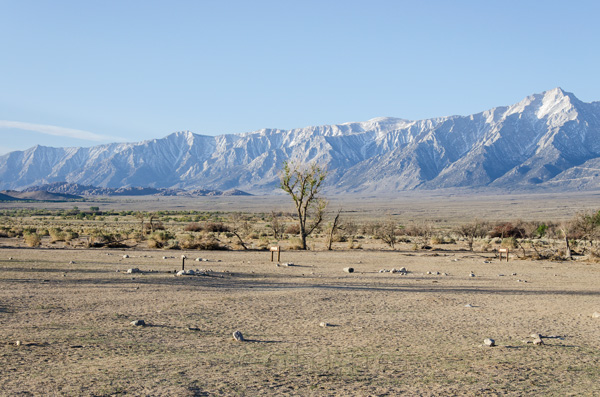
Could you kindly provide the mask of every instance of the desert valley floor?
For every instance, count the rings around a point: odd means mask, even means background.
[[[509,262],[499,260],[493,252],[467,251],[463,244],[446,244],[431,250],[411,250],[407,244],[392,250],[380,243],[364,243],[363,249],[351,250],[340,244],[332,250],[283,251],[279,267],[267,251],[211,251],[150,249],[140,246],[127,249],[28,248],[15,238],[0,239],[0,395],[70,395],[74,396],[151,395],[155,396],[272,395],[317,396],[472,395],[600,395],[600,319],[593,316],[600,311],[600,265],[592,260],[559,261],[520,259],[512,252]],[[488,212],[502,219],[517,210],[521,216],[529,214],[528,208],[554,205],[552,213],[566,218],[574,208],[591,208],[597,202],[594,195],[581,201],[518,200],[497,202],[491,197]],[[441,215],[444,208],[459,208],[451,221],[464,217],[477,206],[440,201],[430,211]],[[176,276],[173,272],[182,268],[181,254],[187,255],[186,269],[198,270],[194,275]],[[123,204],[99,202],[101,206],[138,206],[137,200]],[[426,204],[415,201],[400,208],[426,208]],[[240,330],[246,341],[236,342],[231,335]],[[541,334],[541,344],[534,344],[531,334]],[[488,337],[496,342],[494,348],[483,344]],[[134,320],[144,320],[145,326],[132,326]],[[386,271],[405,267],[406,273]]]

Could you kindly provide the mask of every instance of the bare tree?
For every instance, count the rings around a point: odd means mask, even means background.
[[[394,220],[390,219],[388,221],[378,227],[377,234],[377,238],[381,239],[384,243],[388,244],[393,250],[395,248],[395,244],[399,241],[398,232],[401,228]]]
[[[295,204],[298,217],[299,232],[301,240],[301,248],[307,250],[306,238],[319,226],[323,219],[324,211],[328,202],[319,196],[321,187],[326,177],[326,171],[314,162],[308,165],[293,164],[289,162],[284,162],[280,180],[280,187],[291,196]]]
[[[338,229],[341,229],[340,215],[342,210],[341,211],[341,207],[336,214],[333,220],[329,225],[328,237],[327,242],[327,248],[329,251],[333,249],[332,248],[333,237]]]
[[[231,226],[226,228],[234,235],[235,235],[238,240],[240,245],[242,246],[244,250],[248,250],[248,248],[242,237],[242,233],[247,234],[251,227],[250,227],[247,216],[239,212],[235,212],[231,214]]]
[[[475,238],[482,238],[486,236],[488,232],[489,228],[488,223],[475,219],[473,222],[466,224],[461,225],[455,230],[458,235],[466,239],[469,250],[473,252],[473,246]]]
[[[281,240],[285,231],[285,224],[282,222],[281,217],[281,213],[278,213],[274,211],[271,211],[270,223],[273,231],[273,235],[276,240]]]

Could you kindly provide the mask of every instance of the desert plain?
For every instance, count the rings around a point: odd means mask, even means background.
[[[536,395],[600,395],[600,319],[592,315],[600,311],[600,264],[582,257],[572,261],[522,259],[512,252],[508,261],[501,261],[493,251],[468,251],[462,241],[414,251],[409,244],[399,244],[393,249],[375,240],[363,239],[361,249],[348,249],[346,243],[338,243],[328,252],[318,240],[309,251],[283,250],[279,266],[265,250],[154,250],[141,245],[123,249],[62,246],[30,248],[14,237],[0,239],[0,395],[72,395],[101,396],[124,395],[180,396],[247,395],[341,396]],[[444,222],[445,208],[454,208],[449,223],[487,214],[503,219],[514,217],[570,217],[578,210],[594,208],[596,195],[563,198],[489,198],[489,202],[466,198],[462,202],[437,199],[407,201],[398,207],[397,216],[409,218],[412,213]],[[358,217],[387,217],[392,209],[370,203],[360,211]],[[115,202],[100,201],[98,206],[140,206],[138,199]],[[181,254],[186,256],[185,269],[198,270],[195,275],[175,276],[182,266]],[[242,211],[258,210],[259,203],[239,200]],[[234,341],[232,333],[240,330],[246,341]],[[531,334],[541,334],[541,344],[534,344]],[[42,203],[33,207],[73,205]],[[134,320],[144,320],[145,326],[130,325]],[[487,338],[495,340],[495,347],[483,343]],[[211,203],[195,204],[210,211]],[[407,273],[382,271],[405,268]]]

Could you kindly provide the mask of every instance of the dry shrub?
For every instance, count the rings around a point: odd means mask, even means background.
[[[507,237],[509,238],[504,238],[502,241],[501,246],[507,248],[517,248],[517,242],[515,238],[513,237]]]
[[[430,244],[433,245],[437,245],[445,243],[443,237],[437,236],[435,236],[430,239]]]
[[[49,231],[50,240],[52,243],[60,241],[65,241],[66,237],[65,238],[65,233],[59,228],[50,228]]]
[[[300,228],[298,224],[290,224],[292,225],[288,225],[285,230],[285,233],[288,234],[296,235],[300,233]]]
[[[290,239],[287,249],[290,250],[302,250],[302,244],[300,239],[296,238],[292,239]]]
[[[41,237],[36,233],[28,233],[24,235],[24,240],[26,244],[30,247],[37,247],[41,245]]]
[[[489,235],[493,238],[510,238],[508,237],[517,238],[523,238],[526,234],[524,229],[522,227],[516,226],[509,222],[505,222],[497,225],[493,228]]]
[[[229,227],[221,222],[209,222],[205,224],[204,230],[208,232],[219,233],[229,232],[230,231]]]
[[[184,230],[190,232],[200,232],[204,230],[203,226],[200,223],[194,222],[185,226]]]
[[[348,240],[348,249],[354,250],[355,249],[362,249],[362,246],[358,241],[354,240]]]

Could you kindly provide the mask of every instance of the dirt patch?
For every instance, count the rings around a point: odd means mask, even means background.
[[[491,255],[462,252],[441,252],[436,256],[383,251],[283,252],[282,260],[295,265],[275,267],[268,252],[213,251],[201,253],[208,262],[189,262],[185,268],[204,270],[200,275],[176,277],[172,271],[182,266],[179,258],[162,259],[162,251],[130,251],[125,259],[122,251],[4,249],[0,251],[0,349],[2,364],[0,379],[3,394],[114,395],[391,395],[537,395],[598,394],[600,322],[590,315],[600,309],[600,267],[576,262],[520,261],[500,262]],[[523,342],[533,333],[550,336],[541,346]],[[248,341],[235,343],[231,333],[239,329]],[[378,271],[406,267],[408,275]],[[498,346],[491,348],[482,345],[485,338],[493,338]],[[129,323],[142,318],[148,326],[136,327]],[[140,268],[139,274],[126,274],[127,268]],[[355,273],[343,272],[344,267],[354,267]],[[322,321],[332,326],[320,327]]]

